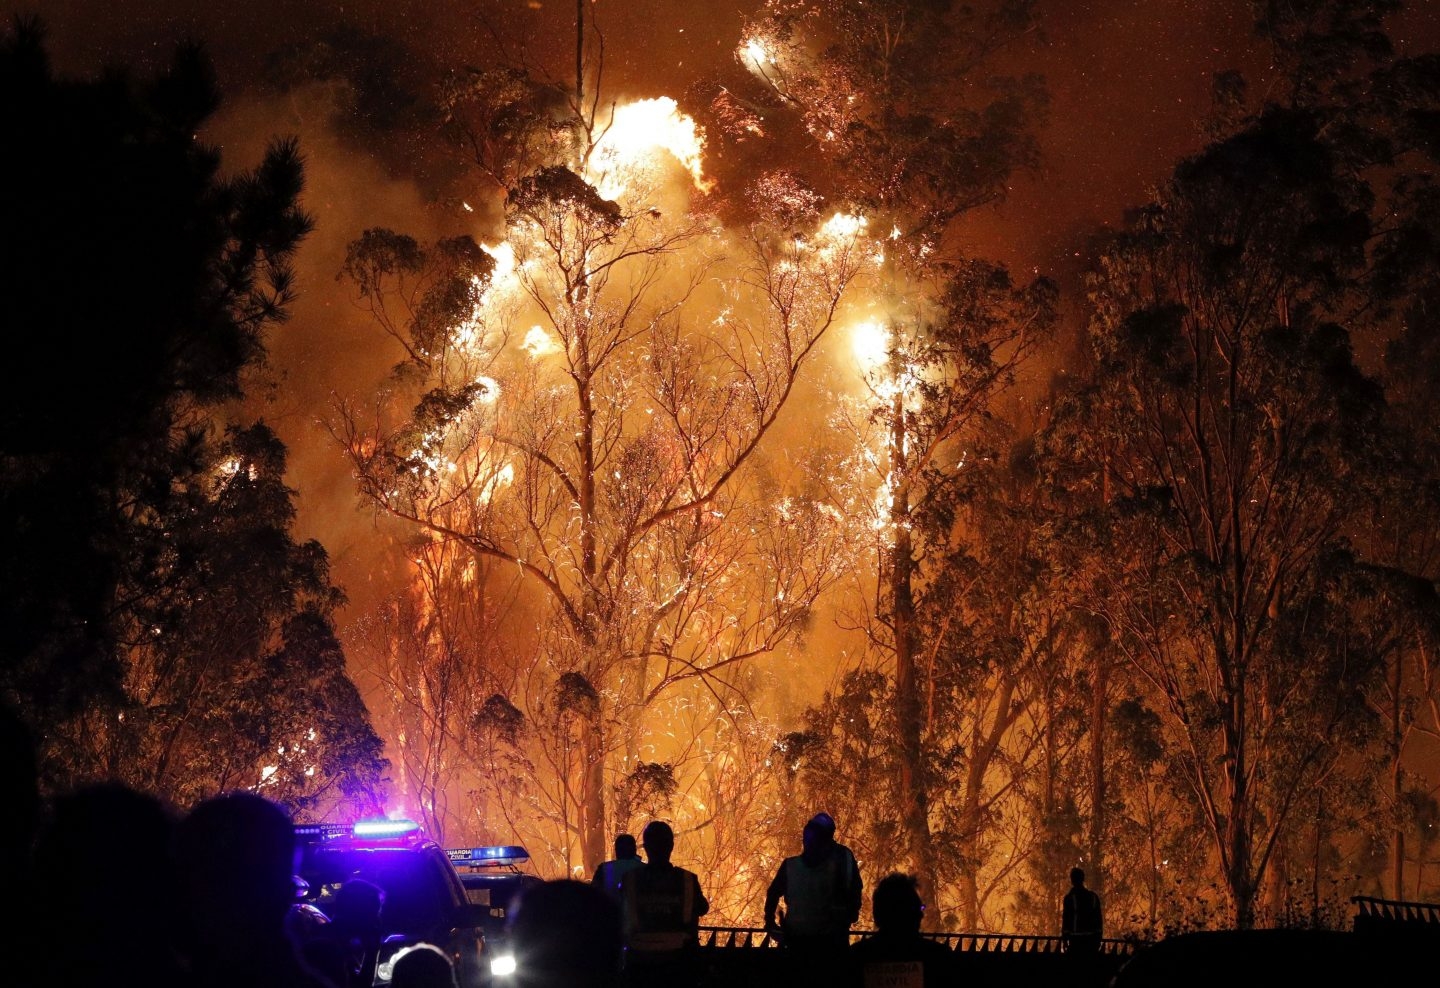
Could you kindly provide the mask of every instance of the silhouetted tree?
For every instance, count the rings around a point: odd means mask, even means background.
[[[1098,367],[1094,391],[1067,411],[1087,416],[1084,433],[1069,431],[1069,455],[1090,458],[1093,490],[1109,484],[1114,496],[1097,501],[1087,550],[1104,563],[1075,572],[1089,593],[1088,606],[1104,618],[1163,714],[1170,757],[1183,761],[1205,817],[1237,926],[1249,927],[1270,858],[1301,797],[1335,775],[1374,727],[1362,697],[1378,671],[1378,657],[1364,647],[1345,597],[1361,580],[1345,542],[1345,523],[1366,497],[1370,459],[1380,440],[1380,389],[1354,366],[1346,332],[1331,319],[1364,258],[1366,190],[1341,164],[1310,113],[1274,108],[1243,131],[1183,163],[1155,203],[1137,216],[1104,256],[1094,284],[1092,338]]]
[[[144,82],[116,69],[95,80],[60,80],[50,70],[39,25],[22,21],[6,34],[0,49],[5,131],[12,150],[0,165],[4,222],[0,235],[0,283],[8,300],[3,319],[7,357],[0,372],[0,493],[7,543],[0,570],[0,686],[37,728],[46,786],[63,789],[95,775],[130,779],[182,804],[225,786],[270,784],[295,806],[338,792],[372,806],[381,768],[380,747],[347,674],[329,619],[340,594],[330,585],[323,548],[292,541],[293,495],[283,484],[284,449],[262,424],[221,432],[223,404],[241,397],[246,376],[263,362],[267,329],[283,320],[294,293],[289,261],[311,223],[298,206],[303,168],[294,143],[276,142],[255,170],[222,178],[218,153],[195,137],[219,102],[209,62],[198,47],[182,47],[168,70]]]

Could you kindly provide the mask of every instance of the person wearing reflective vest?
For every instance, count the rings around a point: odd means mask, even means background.
[[[849,930],[858,918],[862,899],[862,882],[854,853],[834,840],[834,823],[828,814],[818,814],[802,828],[802,854],[785,858],[768,888],[765,903],[765,925],[783,946],[797,951],[830,953],[843,950],[849,945]],[[776,919],[781,899],[786,903],[778,926]]]
[[[624,874],[620,883],[624,927],[626,980],[630,986],[693,986],[698,979],[698,920],[710,910],[696,874],[670,863],[675,841],[672,828],[662,821],[651,821],[641,834],[647,863]]]

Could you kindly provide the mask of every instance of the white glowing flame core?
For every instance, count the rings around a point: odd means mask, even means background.
[[[872,320],[857,325],[851,329],[851,345],[853,354],[861,366],[862,371],[869,372],[883,365],[888,360],[890,344],[890,332],[886,325]]]
[[[483,342],[483,325],[478,316],[478,310],[468,318],[456,326],[451,333],[451,338],[454,345],[466,349],[478,347]]]
[[[659,97],[626,104],[617,108],[612,122],[592,151],[588,177],[603,180],[602,195],[614,190],[614,199],[625,190],[620,174],[643,167],[657,150],[668,153],[687,170],[696,188],[706,192],[711,184],[703,176],[701,156],[704,145],[704,137],[692,118],[680,112],[674,98]]]
[[[539,324],[533,326],[526,334],[521,345],[532,357],[537,359],[546,355],[559,352],[561,348],[558,342]]]
[[[481,486],[476,496],[477,503],[485,504],[490,503],[499,491],[513,484],[515,473],[513,465],[507,463],[500,467],[485,484]]]
[[[511,283],[517,278],[517,269],[514,248],[509,242],[503,242],[497,245],[480,244],[481,249],[495,261],[495,267],[491,276],[491,287],[499,286]]]
[[[744,41],[739,50],[743,61],[747,61],[757,67],[762,67],[767,64],[774,64],[775,60],[773,55],[763,40],[759,38],[749,38]]]
[[[854,214],[838,212],[821,227],[821,236],[836,239],[852,238],[863,234],[868,227],[868,218]]]

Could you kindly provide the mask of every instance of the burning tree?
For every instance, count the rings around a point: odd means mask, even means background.
[[[606,856],[617,792],[630,792],[636,812],[660,799],[683,829],[711,825],[717,810],[691,788],[724,764],[725,736],[746,713],[753,661],[804,630],[814,600],[834,578],[843,557],[824,551],[837,522],[803,478],[803,463],[775,457],[770,439],[816,346],[834,323],[847,290],[873,257],[862,219],[823,209],[818,198],[784,175],[766,176],[750,190],[757,218],[741,232],[728,231],[705,211],[711,188],[701,169],[702,135],[670,99],[604,106],[583,91],[584,73],[571,93],[513,70],[458,78],[449,99],[450,122],[490,186],[503,192],[504,242],[482,247],[464,236],[429,247],[375,230],[354,245],[346,271],[363,301],[406,350],[400,380],[413,399],[400,417],[366,425],[352,407],[335,424],[367,500],[459,552],[481,595],[497,574],[517,573],[532,591],[534,661],[495,679],[496,692],[469,696],[477,746],[494,755],[528,737],[527,765],[540,766],[534,818],[548,820],[555,848],[578,839],[579,855],[563,854],[568,870],[590,869]]]
[[[846,435],[863,449],[849,473],[869,486],[845,495],[847,509],[871,539],[875,589],[861,588],[873,602],[860,617],[877,664],[893,672],[892,715],[899,821],[871,820],[877,834],[899,824],[893,840],[874,841],[932,888],[960,884],[958,919],[965,929],[977,927],[977,848],[988,812],[987,778],[1023,705],[1005,700],[1025,662],[980,642],[997,640],[977,629],[978,611],[966,615],[961,583],[946,573],[966,555],[962,505],[973,491],[971,463],[997,453],[989,427],[996,404],[1055,321],[1055,292],[1045,280],[1016,286],[1003,267],[963,255],[955,233],[967,212],[1003,198],[1010,174],[1036,160],[1030,125],[1044,103],[1038,80],[989,75],[993,56],[1033,26],[1032,4],[1007,2],[971,7],[882,2],[861,5],[817,0],[768,3],[751,21],[737,56],[761,91],[738,101],[739,85],[716,94],[715,114],[750,144],[803,154],[817,183],[863,206],[883,240],[886,260],[861,333],[872,340],[863,368],[863,396],[853,407]],[[971,761],[941,770],[939,753],[960,745]],[[960,714],[978,692],[1000,702],[992,708],[981,701]],[[957,705],[944,715],[936,698],[948,695]],[[936,852],[937,830],[947,850]]]

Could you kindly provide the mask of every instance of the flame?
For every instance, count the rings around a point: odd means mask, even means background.
[[[883,263],[884,255],[883,250],[876,241],[868,238],[869,219],[862,215],[837,211],[832,217],[823,224],[814,236],[814,245],[818,258],[827,263],[857,250],[865,251],[864,258],[877,267]]]
[[[474,383],[483,386],[484,392],[476,398],[481,404],[493,404],[498,400],[500,393],[500,384],[495,378],[484,375],[477,375]]]
[[[538,359],[549,354],[560,352],[561,346],[555,340],[552,335],[541,326],[536,323],[525,335],[521,347],[530,353],[533,358]]]
[[[626,186],[622,176],[645,169],[651,162],[656,151],[666,152],[687,170],[695,187],[701,191],[708,191],[713,185],[703,176],[701,156],[705,137],[692,118],[680,112],[674,98],[660,97],[618,106],[611,123],[593,149],[588,170],[590,177],[606,198],[614,199],[623,194]]]
[[[888,359],[891,339],[888,327],[880,322],[870,320],[854,326],[851,331],[851,349],[863,372],[867,374],[884,365]]]
[[[515,471],[512,464],[506,463],[493,473],[491,477],[480,487],[476,495],[476,501],[482,505],[490,503],[501,489],[508,487],[514,483]]]
[[[766,64],[772,65],[776,64],[775,56],[763,38],[751,37],[743,41],[737,53],[742,63],[761,71]]]
[[[450,334],[452,345],[467,349],[473,349],[478,347],[483,343],[484,335],[484,325],[478,309],[467,318],[454,327]]]
[[[862,215],[838,212],[821,226],[821,237],[833,239],[844,239],[853,238],[864,233],[868,226],[868,219]]]
[[[480,244],[480,248],[495,261],[495,267],[491,275],[490,284],[491,291],[507,286],[514,285],[518,280],[518,273],[514,247],[509,242],[503,242],[496,245]]]

